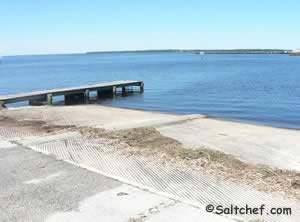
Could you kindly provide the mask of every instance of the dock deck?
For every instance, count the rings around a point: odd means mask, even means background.
[[[117,81],[87,85],[84,85],[76,87],[71,87],[56,89],[37,91],[21,93],[10,95],[0,95],[0,106],[5,106],[5,104],[21,102],[25,101],[29,101],[29,104],[33,105],[44,102],[47,102],[48,105],[52,104],[52,98],[55,96],[65,96],[65,102],[77,99],[85,100],[89,98],[89,93],[92,91],[97,91],[98,96],[101,96],[101,94],[114,94],[117,88],[122,88],[122,92],[126,92],[126,87],[139,86],[141,93],[144,89],[144,85],[143,81],[129,80],[120,80],[122,81]]]

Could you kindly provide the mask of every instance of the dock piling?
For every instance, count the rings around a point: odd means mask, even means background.
[[[6,108],[5,104],[1,101],[0,102],[0,110],[2,108]]]
[[[47,94],[47,103],[48,105],[52,105],[53,101],[53,99],[52,94]]]
[[[84,98],[85,96],[84,100],[85,98],[85,103],[89,103],[89,92],[90,92],[87,88],[87,91],[86,89],[84,95],[85,93]]]
[[[126,87],[122,87],[122,93],[123,95],[126,94]]]

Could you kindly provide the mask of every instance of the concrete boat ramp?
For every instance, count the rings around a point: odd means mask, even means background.
[[[50,125],[75,125],[81,127],[86,127],[101,128],[113,131],[133,128],[148,127],[153,127],[165,136],[170,137],[180,142],[186,147],[195,149],[203,147],[218,150],[236,157],[244,162],[252,164],[263,164],[283,169],[300,171],[300,131],[296,130],[284,129],[220,120],[208,118],[204,115],[197,114],[189,115],[177,115],[164,113],[125,109],[96,105],[79,105],[75,106],[51,106],[14,108],[6,110],[2,110],[1,114],[6,117],[18,120],[29,120],[44,121]]]
[[[10,219],[14,217],[23,217],[29,221],[148,221],[198,221],[203,218],[207,221],[255,221],[259,218],[263,221],[296,221],[300,214],[300,205],[298,201],[284,198],[279,195],[273,195],[257,191],[250,187],[237,185],[218,180],[213,177],[188,170],[183,171],[155,162],[148,162],[144,160],[124,153],[120,150],[116,150],[110,143],[104,140],[86,140],[77,133],[62,133],[50,136],[23,136],[21,131],[17,137],[12,137],[0,145],[1,171],[1,178],[6,178],[5,183],[0,184],[2,209],[0,216]],[[267,210],[264,215],[229,215],[219,216],[207,213],[205,207],[211,204],[215,206],[241,206],[259,207],[264,204]],[[266,213],[271,209],[279,207],[292,208],[292,215],[270,215]],[[86,170],[76,169],[79,167]]]
[[[28,221],[141,221],[281,221],[297,221],[300,216],[300,204],[298,200],[285,197],[276,193],[266,193],[258,191],[249,186],[234,184],[217,179],[213,176],[187,169],[181,170],[154,160],[150,162],[143,158],[130,155],[110,142],[104,139],[86,139],[77,132],[57,132],[53,135],[46,135],[39,132],[33,133],[12,127],[4,127],[0,125],[0,148],[1,170],[1,178],[8,178],[0,186],[2,190],[0,199],[2,208],[0,216],[10,221],[24,218]],[[193,125],[199,131],[197,136],[201,135],[201,120],[210,120],[201,115],[181,116],[91,105],[85,106],[53,107],[53,106],[10,109],[1,111],[1,116],[22,120],[41,120],[51,124],[55,122],[61,125],[69,125],[97,127],[112,130],[151,126],[172,137],[177,137],[172,128],[187,135],[187,142],[180,137],[179,139],[186,143],[190,142],[188,135],[193,135],[185,126]],[[266,209],[264,215],[222,215],[208,214],[205,209],[208,204],[225,207],[236,206],[244,206],[259,207],[264,204]],[[281,149],[277,150],[276,146],[277,141],[268,136],[264,143],[263,130],[252,132],[250,126],[246,125],[242,127],[248,130],[240,131],[236,128],[228,128],[227,136],[238,136],[238,132],[253,138],[260,137],[261,143],[257,142],[260,148],[272,146],[273,153],[280,156]],[[297,131],[291,134],[287,131],[272,131],[273,127],[264,129],[271,134],[286,136],[279,146],[289,145],[286,141],[297,141]],[[292,208],[292,215],[270,215],[267,210],[281,207]],[[215,130],[224,137],[226,126]],[[241,140],[243,148],[247,148],[247,140]],[[230,147],[231,143],[225,141],[223,149]],[[202,124],[203,129],[209,128],[207,122]],[[252,154],[248,161],[257,161]],[[239,154],[235,148],[227,151]],[[213,131],[208,131],[213,141]],[[206,145],[213,142],[205,140]],[[296,166],[286,164],[287,168]],[[215,146],[221,141],[216,140]],[[256,147],[252,144],[252,150]]]
[[[50,155],[46,155],[16,144],[1,141],[0,144],[0,177],[4,179],[0,179],[0,221],[19,222],[91,222],[138,222],[142,221],[161,222],[170,221],[174,222],[189,221],[191,222],[200,220],[222,222],[228,222],[233,221],[227,218],[208,213],[192,206],[137,187],[100,174],[57,159]]]

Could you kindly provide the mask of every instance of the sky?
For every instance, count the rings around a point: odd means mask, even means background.
[[[142,50],[147,49],[225,49],[248,48],[276,48],[289,49],[300,48],[300,0],[294,0],[150,0],[21,0],[0,0],[0,55],[46,54],[61,53],[78,53],[92,51]]]

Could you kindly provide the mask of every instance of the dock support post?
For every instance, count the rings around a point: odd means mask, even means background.
[[[141,93],[144,92],[144,82],[141,82],[140,87],[140,91]]]
[[[126,87],[122,87],[122,93],[123,95],[126,94]]]
[[[85,103],[88,103],[89,101],[89,93],[90,91],[89,90],[85,90],[84,95]]]
[[[52,94],[47,94],[47,103],[48,105],[52,105],[53,101],[53,97]]]
[[[5,102],[0,101],[0,109],[3,108],[7,108],[4,103]]]
[[[98,99],[101,98],[101,90],[97,90],[97,97]]]

